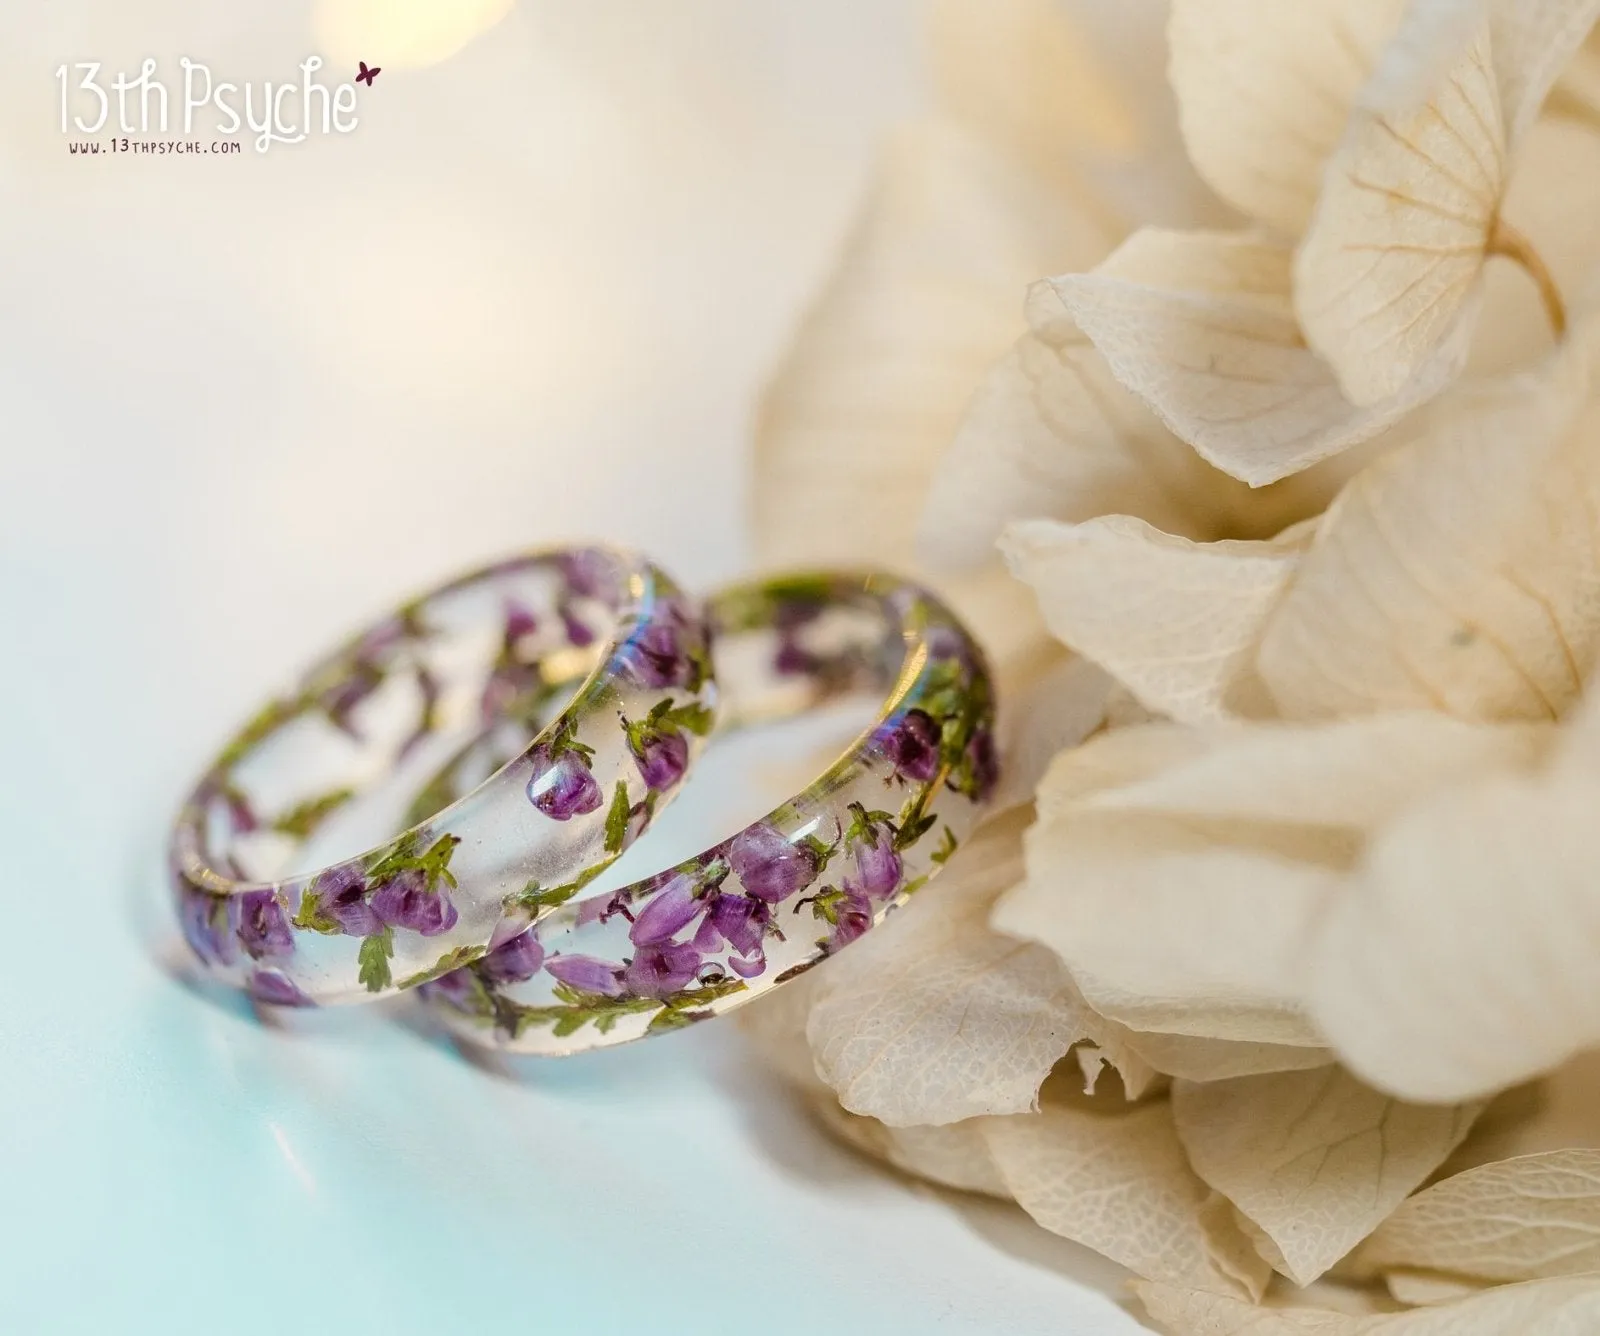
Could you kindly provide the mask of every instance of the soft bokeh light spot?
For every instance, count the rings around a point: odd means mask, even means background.
[[[324,53],[334,62],[345,61],[353,66],[361,60],[387,68],[420,68],[440,63],[463,49],[473,38],[493,27],[512,9],[513,0],[357,0],[318,0],[313,19],[314,30]]]

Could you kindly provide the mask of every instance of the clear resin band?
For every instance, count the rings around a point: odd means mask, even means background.
[[[756,697],[787,682],[810,685],[811,699],[869,685],[888,696],[877,722],[810,787],[757,822],[685,863],[611,894],[580,898],[573,889],[530,886],[521,907],[535,926],[518,932],[517,900],[508,900],[508,926],[489,955],[418,990],[452,1031],[468,1042],[506,1050],[559,1056],[668,1031],[731,1009],[807,970],[859,937],[932,877],[973,827],[997,777],[991,683],[980,650],[950,611],[928,593],[890,577],[830,575],[774,581],[723,592],[707,604],[718,668],[730,699]],[[744,681],[754,671],[768,681]]]
[[[476,571],[408,604],[309,670],[289,694],[269,704],[228,744],[188,797],[175,822],[170,861],[184,937],[208,973],[279,1006],[364,1001],[423,983],[485,955],[503,921],[505,901],[531,885],[580,888],[616,859],[673,793],[712,724],[715,697],[705,623],[698,607],[656,568],[627,551],[596,547],[531,554]],[[461,740],[511,726],[522,740],[566,698],[564,707],[503,765],[476,782],[463,770]],[[415,777],[436,776],[417,797]],[[354,848],[368,851],[355,857],[329,857]]]

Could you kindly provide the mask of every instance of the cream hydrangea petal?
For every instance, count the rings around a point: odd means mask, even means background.
[[[1600,134],[1570,120],[1546,115],[1532,125],[1518,148],[1516,166],[1500,213],[1519,233],[1532,239],[1557,288],[1573,306],[1584,307],[1593,276],[1600,271],[1600,231],[1591,224],[1600,213]],[[1553,344],[1551,323],[1536,286],[1518,265],[1490,264],[1484,269],[1484,307],[1474,338],[1466,375],[1495,375],[1526,366]]]
[[[1090,738],[1084,745],[1061,753],[1053,761],[1035,794],[1040,825],[1074,814],[1088,795],[1133,784],[1170,767],[1206,754],[1215,742],[1203,731],[1161,720],[1137,720]]]
[[[1551,1280],[1496,1288],[1450,1303],[1394,1314],[1358,1316],[1320,1308],[1264,1308],[1211,1292],[1136,1281],[1135,1290],[1151,1318],[1175,1336],[1534,1336],[1583,1336],[1600,1326],[1600,1278]]]
[[[1177,1132],[1194,1170],[1261,1231],[1256,1246],[1273,1266],[1300,1286],[1311,1283],[1365,1238],[1441,1164],[1465,1136],[1476,1108],[1403,1104],[1365,1086],[1340,1067],[1246,1077],[1207,1083],[1177,1082],[1172,1093]]]
[[[946,1187],[1009,1199],[1012,1194],[996,1168],[982,1133],[983,1119],[938,1126],[890,1127],[874,1119],[845,1111],[830,1096],[813,1100],[813,1110],[825,1127],[849,1144],[906,1172]]]
[[[1443,1180],[1406,1201],[1359,1250],[1352,1262],[1365,1273],[1397,1269],[1424,1270],[1487,1281],[1516,1281],[1600,1271],[1600,1150],[1573,1148],[1487,1164]]]
[[[1223,541],[1203,544],[1165,533],[1131,516],[1113,515],[1075,525],[1039,519],[1009,525],[1001,548],[1013,572],[1036,591],[1049,630],[1066,645],[1102,666],[1150,709],[1184,722],[1269,713],[1269,700],[1253,668],[1256,645],[1271,610],[1289,584],[1308,532],[1284,542]]]
[[[1296,308],[1308,342],[1330,364],[1344,393],[1354,404],[1371,405],[1390,399],[1412,381],[1462,321],[1474,297],[1507,178],[1507,140],[1486,22],[1476,27],[1439,88],[1418,108],[1399,112],[1373,111],[1361,116],[1330,165],[1316,211],[1295,263]]]
[[[987,369],[1023,331],[1019,299],[1030,279],[1061,265],[1092,265],[1107,249],[1108,237],[1075,200],[961,129],[934,122],[889,144],[875,190],[830,283],[803,325],[763,403],[757,428],[752,531],[762,562],[778,566],[838,560],[838,534],[850,532],[852,558],[902,568],[912,565],[913,539],[926,490],[971,395]],[[1032,634],[1025,593],[997,572],[995,577],[947,590],[999,655]]]
[[[1534,120],[1556,80],[1600,18],[1600,0],[1489,0],[1490,27],[1496,74],[1510,141],[1516,145]]]
[[[1145,1276],[1223,1293],[1261,1295],[1268,1271],[1224,1214],[1213,1209],[1207,1189],[1188,1166],[1165,1100],[1110,1113],[1078,1105],[1047,1104],[1040,1113],[984,1120],[981,1128],[998,1172],[1016,1201],[1044,1228],[1082,1244]]]
[[[964,0],[933,0],[929,25],[932,74],[939,103],[1043,174],[1059,173],[1072,157],[1084,151],[1120,157],[1134,152],[1140,144],[1139,110],[1076,26],[1061,0],[994,0],[977,7]]]
[[[1293,955],[1333,874],[1313,864],[1235,848],[1164,823],[1096,821],[1090,829],[1043,833],[1030,842],[1029,879],[999,902],[991,922],[1000,932],[1041,942],[1062,958],[1084,998],[1095,1011],[1132,1029],[1261,1043],[1321,1047],[1325,1042],[1304,1014]]]
[[[1405,0],[1299,0],[1291,5],[1267,0],[1173,0],[1169,26],[1170,78],[1178,100],[1181,128],[1192,160],[1214,189],[1241,211],[1294,237],[1310,217],[1325,163],[1344,132],[1354,98],[1371,71],[1377,53],[1397,23]]]
[[[1087,797],[1084,803],[1093,808],[1255,821],[1267,821],[1368,830],[1440,785],[1485,772],[1526,768],[1544,755],[1555,735],[1550,726],[1477,724],[1429,712],[1398,712],[1314,725],[1266,723],[1210,730],[1211,749],[1145,779]]]
[[[1040,785],[1040,817],[1025,839],[1027,878],[998,900],[991,922],[998,931],[1048,945],[1066,964],[1081,993],[1095,1011],[1132,1029],[1258,1043],[1321,1048],[1322,1040],[1303,1015],[1294,963],[1296,949],[1336,867],[1348,857],[1347,839],[1334,832],[1242,822],[1175,821],[1156,814],[1086,811],[1081,800],[1099,782],[1127,782],[1206,745],[1203,739],[1160,725],[1114,732],[1060,758]]]
[[[1552,718],[1574,701],[1600,647],[1600,456],[1592,444],[1600,423],[1596,410],[1573,431],[1574,416],[1588,385],[1582,356],[1570,346],[1537,370],[1480,385],[1463,386],[1409,427],[1410,438],[1361,473],[1331,506],[1263,636],[1257,667],[1280,711],[1290,718],[1326,717],[1386,709],[1421,708],[1483,718]]]
[[[1052,645],[1045,645],[1033,662],[1017,667],[998,703],[997,736],[1003,763],[1000,781],[990,799],[990,812],[999,813],[1032,801],[1037,784],[1057,754],[1081,742],[1104,723],[1114,683],[1097,665]]]
[[[1168,0],[1127,0],[1111,6],[1100,0],[1057,0],[1097,58],[1098,65],[1119,93],[1134,122],[1137,140],[1127,151],[1078,152],[1075,156],[1083,173],[1129,220],[1179,227],[1228,225],[1235,220],[1231,210],[1210,190],[1193,167],[1179,131],[1177,104],[1166,76]]]
[[[1188,1075],[1173,1059],[1143,1046],[1145,1033],[1189,1035],[1248,1044],[1323,1049],[1324,1041],[1305,1013],[1297,958],[1302,940],[1328,892],[1359,853],[1367,830],[1445,782],[1528,766],[1543,756],[1552,737],[1549,727],[1471,725],[1430,714],[1404,714],[1306,728],[1262,723],[1182,729],[1166,724],[1125,729],[1092,740],[1057,760],[1039,787],[1039,820],[1027,836],[1027,879],[998,900],[992,922],[1002,932],[1046,944],[1060,956],[1094,1011],[1130,1028],[1128,1044],[1158,1070]],[[1319,1065],[1322,1054],[1286,1063],[1269,1050],[1260,1055],[1265,1069]]]
[[[1104,513],[1134,514],[1170,532],[1206,537],[1212,515],[1236,508],[1237,502],[1217,494],[1242,485],[1210,468],[1119,385],[1087,336],[1059,318],[1044,331],[1027,334],[987,373],[933,481],[919,529],[919,552],[930,565],[948,570],[992,559],[995,543],[1008,520],[1042,517],[1080,521]]]
[[[1469,350],[1468,330],[1440,342],[1391,395],[1355,407],[1341,391],[1329,366],[1306,346],[1291,301],[1291,253],[1286,245],[1248,233],[1180,233],[1147,228],[1135,234],[1096,270],[1048,279],[1050,289],[1108,362],[1120,382],[1148,403],[1163,422],[1217,468],[1254,485],[1268,484],[1372,438],[1420,402],[1432,397],[1459,373]]]
[[[1363,868],[1329,902],[1310,937],[1304,964],[1308,1002],[1318,1028],[1347,1063],[1368,1082],[1404,1098],[1450,1102],[1493,1092],[1553,1068],[1578,1051],[1600,1043],[1600,898],[1593,893],[1593,869],[1600,864],[1600,779],[1565,769],[1529,779],[1506,775],[1447,792],[1404,815],[1374,839]]]
[[[1124,1042],[1126,1049],[1158,1073],[1179,1080],[1209,1082],[1276,1072],[1299,1071],[1325,1066],[1335,1061],[1333,1053],[1325,1048],[1231,1041],[1161,1033],[1125,1031]]]
[[[893,1126],[952,1123],[983,1114],[1013,1113],[1037,1108],[1039,1086],[1074,1044],[1085,1039],[1108,1042],[1107,1029],[1079,998],[1059,961],[1045,948],[992,933],[985,924],[994,895],[1021,878],[1020,821],[1012,819],[991,826],[953,856],[941,877],[882,928],[831,963],[806,1025],[818,1072],[847,1109]]]
[[[1386,1289],[1397,1302],[1406,1306],[1423,1306],[1456,1301],[1474,1295],[1482,1290],[1482,1285],[1431,1272],[1406,1270],[1393,1270],[1385,1274],[1383,1278]]]
[[[1197,539],[1269,537],[1297,520],[1321,511],[1348,475],[1349,467],[1339,460],[1259,489],[1237,480],[1201,458],[1116,379],[1104,357],[1070,317],[1049,284],[1035,284],[1026,307],[1031,329],[990,372],[975,396],[930,489],[919,540],[922,558],[938,569],[956,569],[992,558],[994,544],[1008,521],[1037,518],[1080,521],[1111,513],[1134,515],[1167,532]]]

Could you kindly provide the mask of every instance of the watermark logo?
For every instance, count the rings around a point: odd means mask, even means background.
[[[110,152],[125,151],[135,142],[153,152],[183,151],[202,152],[200,136],[211,136],[210,152],[237,153],[247,138],[259,154],[279,145],[295,145],[310,138],[350,134],[359,125],[357,81],[370,87],[382,67],[370,68],[363,61],[354,80],[330,84],[317,77],[325,62],[314,54],[298,65],[298,78],[283,83],[218,80],[207,64],[180,57],[178,75],[168,84],[154,58],[145,57],[136,76],[124,70],[113,75],[95,61],[64,63],[56,69],[61,134],[89,137],[68,145],[74,151],[99,152],[99,135],[110,134]]]

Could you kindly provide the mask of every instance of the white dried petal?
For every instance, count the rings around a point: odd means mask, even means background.
[[[1326,1044],[1306,1014],[1298,955],[1306,932],[1359,853],[1371,824],[1389,819],[1442,783],[1524,767],[1545,754],[1550,729],[1466,724],[1416,713],[1310,727],[1252,723],[1191,729],[1159,724],[1126,728],[1096,738],[1057,759],[1038,789],[1038,820],[1026,838],[1028,877],[998,901],[991,922],[1000,931],[1046,944],[1061,957],[1094,1011],[1132,1029],[1128,1044],[1158,1070],[1204,1076],[1142,1046],[1150,1033],[1319,1050],[1294,1063],[1263,1049],[1258,1070],[1321,1065]]]
[[[842,1109],[830,1095],[813,1100],[813,1110],[824,1126],[852,1146],[905,1172],[946,1187],[1004,1198],[1012,1195],[995,1168],[978,1120],[941,1126],[895,1128]]]
[[[1173,1127],[1170,1107],[1163,1101],[1136,1105],[1114,1113],[1077,1105],[1049,1104],[1039,1113],[984,1120],[981,1127],[997,1170],[1018,1203],[1044,1228],[1102,1253],[1140,1275],[1225,1293],[1260,1296],[1268,1272],[1224,1213],[1213,1210],[1206,1187],[1189,1168]]]
[[[918,539],[922,559],[939,568],[959,568],[992,559],[994,545],[1007,521],[1028,518],[1087,519],[1110,511],[1137,515],[1169,531],[1205,536],[1210,515],[1237,507],[1218,494],[1242,486],[1202,462],[1118,384],[1088,338],[1075,329],[1028,333],[989,371],[972,402],[931,485]]]
[[[1114,683],[1102,669],[1085,659],[1065,653],[1056,645],[1046,644],[1036,659],[1014,670],[999,701],[996,731],[1003,764],[1000,781],[990,799],[990,811],[997,814],[1033,801],[1036,786],[1057,754],[1078,744],[1106,723],[1106,709]]]
[[[980,1121],[922,1128],[895,1128],[844,1109],[827,1093],[811,1101],[811,1109],[823,1126],[841,1140],[909,1174],[961,1192],[980,1192],[988,1197],[1011,1198],[1011,1191],[1002,1181],[982,1135]]]
[[[985,924],[994,895],[1021,877],[1020,846],[1014,836],[1004,842],[989,840],[958,851],[943,874],[879,930],[830,963],[806,1027],[820,1077],[835,1090],[845,1108],[895,1126],[953,1123],[983,1114],[1015,1113],[1037,1108],[1039,1086],[1075,1042],[1101,1038],[1104,1027],[1077,994],[1059,961],[1047,949],[991,932]]]
[[[1483,1286],[1455,1278],[1424,1271],[1395,1270],[1385,1273],[1383,1278],[1386,1289],[1396,1302],[1409,1307],[1423,1306],[1460,1300],[1478,1293]]]
[[[1359,1316],[1323,1309],[1289,1307],[1264,1308],[1204,1290],[1184,1290],[1168,1285],[1136,1282],[1135,1291],[1151,1317],[1174,1336],[1535,1336],[1589,1336],[1600,1327],[1600,1278],[1543,1281],[1497,1288],[1450,1303],[1393,1314]]]
[[[1075,199],[960,128],[934,123],[890,142],[871,198],[828,287],[808,317],[764,400],[757,428],[753,530],[762,562],[776,566],[838,560],[838,534],[849,531],[853,560],[908,568],[924,493],[978,383],[1024,328],[1018,298],[1032,278],[1064,263],[1090,265],[1105,253],[1109,239]],[[972,583],[955,582],[946,590],[999,658],[1035,634],[1025,592],[997,571]]]
[[[1179,233],[1146,228],[1132,237],[1095,270],[1048,279],[1050,290],[1107,361],[1119,381],[1149,404],[1164,423],[1218,468],[1253,485],[1267,484],[1372,438],[1453,380],[1467,359],[1470,330],[1441,341],[1388,396],[1355,406],[1341,390],[1329,366],[1305,344],[1291,298],[1291,252],[1285,244],[1249,233]]]
[[[1600,19],[1600,0],[1487,0],[1497,81],[1511,143],[1517,145],[1534,121],[1553,84]]]
[[[1272,1266],[1300,1286],[1311,1283],[1371,1233],[1460,1143],[1478,1110],[1473,1107],[1406,1105],[1370,1089],[1340,1067],[1252,1076],[1208,1083],[1176,1082],[1172,1093],[1177,1132],[1196,1173],[1262,1231],[1257,1246]]]
[[[1157,774],[1167,768],[1205,754],[1215,742],[1202,731],[1161,720],[1135,720],[1096,735],[1081,746],[1061,753],[1053,761],[1037,789],[1036,804],[1041,826],[1060,816],[1074,813],[1087,795],[1127,786]]]
[[[1406,708],[1430,709],[1465,717],[1550,719],[1576,699],[1600,649],[1600,456],[1589,443],[1600,424],[1600,409],[1573,426],[1589,382],[1580,345],[1574,344],[1526,374],[1461,387],[1408,425],[1408,440],[1362,472],[1331,506],[1264,633],[1257,667],[1284,717],[1315,718]]]
[[[1344,394],[1356,405],[1385,403],[1410,382],[1469,313],[1507,176],[1507,142],[1486,22],[1475,30],[1440,86],[1421,107],[1401,112],[1373,111],[1362,116],[1329,166],[1324,187],[1295,263],[1295,306],[1309,344],[1329,363]]]
[[[1438,6],[1417,5],[1401,28],[1392,54],[1375,73],[1345,140],[1329,164],[1323,188],[1295,264],[1296,309],[1309,344],[1329,362],[1345,395],[1356,405],[1379,405],[1404,389],[1473,323],[1487,254],[1507,246],[1498,221],[1511,175],[1512,156],[1562,64],[1600,13],[1596,0],[1494,0],[1476,7],[1476,21],[1438,23]],[[1449,58],[1416,59],[1431,39],[1448,42]]]
[[[1526,768],[1544,756],[1555,736],[1549,725],[1491,725],[1457,720],[1433,712],[1395,712],[1305,726],[1270,722],[1207,729],[1208,750],[1151,776],[1088,796],[1084,804],[1095,809],[1149,812],[1204,818],[1275,822],[1365,830],[1377,826],[1442,784],[1485,773]]]
[[[937,99],[944,108],[1043,174],[1060,173],[1071,160],[1084,154],[1128,156],[1140,147],[1142,110],[1074,24],[1060,0],[992,0],[978,8],[963,0],[934,0],[929,24],[930,61]]]
[[[1585,309],[1593,275],[1600,270],[1600,231],[1591,224],[1600,213],[1600,134],[1569,120],[1548,116],[1533,123],[1518,150],[1516,166],[1500,214],[1535,245],[1538,255],[1572,308]],[[1496,375],[1527,366],[1554,345],[1551,322],[1534,283],[1518,264],[1499,262],[1486,265],[1483,277],[1485,298],[1466,373],[1470,376]]]
[[[1355,95],[1370,74],[1377,51],[1396,25],[1405,0],[1298,0],[1290,5],[1269,0],[1173,0],[1169,26],[1170,78],[1178,100],[1181,127],[1189,153],[1204,179],[1237,209],[1292,236],[1300,232],[1311,214],[1325,163],[1344,132]]]
[[[1445,1179],[1406,1201],[1360,1249],[1352,1261],[1360,1271],[1426,1270],[1479,1281],[1506,1282],[1600,1271],[1600,1150],[1572,1148],[1486,1164]]]
[[[1256,645],[1271,610],[1288,585],[1308,534],[1293,542],[1196,542],[1159,531],[1139,519],[1115,514],[1076,525],[1039,519],[1009,525],[1001,548],[1014,573],[1036,591],[1047,626],[1066,645],[1102,666],[1150,709],[1184,722],[1266,714],[1271,706],[1253,667]]]
[[[1334,1055],[1326,1048],[1243,1042],[1162,1033],[1125,1031],[1123,1042],[1129,1052],[1145,1062],[1154,1071],[1178,1080],[1210,1082],[1251,1075],[1312,1069],[1334,1063]]]
[[[1095,1011],[1132,1029],[1261,1043],[1321,1047],[1324,1042],[1303,1013],[1294,953],[1335,874],[1322,863],[1336,855],[1339,842],[1310,831],[1227,830],[1125,813],[1098,813],[1037,824],[1027,839],[1028,878],[998,901],[990,923],[999,931],[1045,944],[1065,962],[1080,991]],[[1253,843],[1239,848],[1241,833]]]
[[[1449,1102],[1496,1091],[1553,1068],[1575,1053],[1600,1043],[1600,896],[1594,895],[1593,868],[1600,864],[1600,778],[1570,769],[1532,778],[1499,777],[1445,792],[1401,817],[1373,840],[1363,868],[1332,896],[1309,941],[1305,961],[1307,999],[1318,1027],[1347,1064],[1372,1084],[1405,1098]]]

